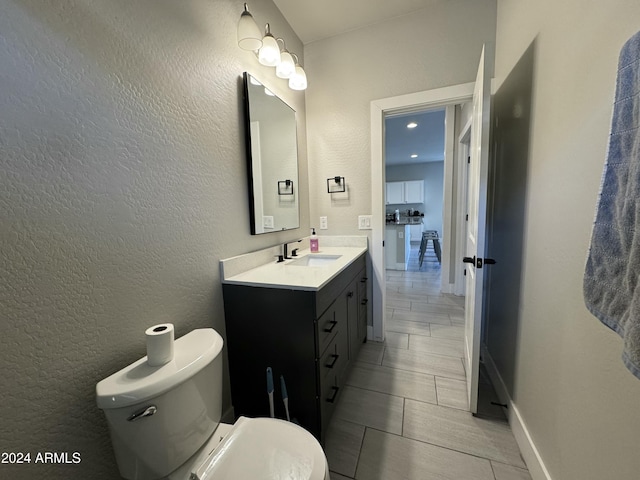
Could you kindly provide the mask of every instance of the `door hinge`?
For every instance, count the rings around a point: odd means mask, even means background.
[[[465,221],[468,221],[469,217],[469,216],[467,213],[465,216]]]
[[[468,164],[470,164],[470,156],[468,156],[467,161]]]

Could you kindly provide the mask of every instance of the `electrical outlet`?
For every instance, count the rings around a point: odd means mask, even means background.
[[[263,227],[266,228],[273,229],[274,227],[274,217],[272,216],[263,216]]]
[[[320,228],[321,230],[325,230],[328,229],[328,221],[327,216],[321,216],[320,219]]]
[[[358,217],[358,228],[361,230],[368,230],[372,229],[372,215],[362,215]]]

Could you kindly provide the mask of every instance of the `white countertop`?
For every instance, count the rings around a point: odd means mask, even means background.
[[[298,290],[316,291],[320,289],[351,264],[354,260],[367,251],[367,247],[344,247],[340,246],[324,247],[321,244],[319,252],[313,253],[308,250],[304,250],[298,253],[297,259],[310,255],[340,255],[340,257],[328,265],[322,266],[310,266],[292,265],[293,259],[278,264],[275,260],[271,262],[221,280],[223,284],[228,284],[263,287],[280,288],[288,288]]]

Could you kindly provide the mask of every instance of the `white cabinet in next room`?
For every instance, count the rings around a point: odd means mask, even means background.
[[[390,205],[397,204],[420,203],[424,203],[424,180],[416,180],[414,181],[392,182],[386,182],[386,204]]]
[[[424,203],[424,180],[417,180],[415,181],[408,181],[404,182],[405,184],[404,189],[405,203]]]

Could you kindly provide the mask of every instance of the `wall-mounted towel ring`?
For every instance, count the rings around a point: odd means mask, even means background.
[[[283,181],[278,181],[278,195],[293,195],[294,193],[293,181],[291,180],[285,180]]]
[[[346,191],[346,185],[345,178],[340,176],[335,176],[335,177],[327,179],[327,192],[331,194],[332,193],[338,193]]]

